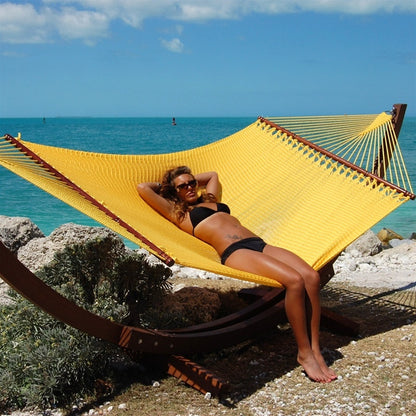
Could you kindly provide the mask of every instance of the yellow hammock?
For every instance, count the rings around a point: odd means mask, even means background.
[[[141,182],[159,181],[166,169],[183,164],[190,166],[193,172],[218,171],[223,187],[223,201],[229,204],[231,211],[243,224],[271,244],[283,247],[299,255],[317,270],[321,268],[364,232],[414,195],[405,189],[410,186],[399,151],[391,114],[382,113],[368,116],[340,116],[305,118],[281,119],[280,123],[293,129],[292,133],[276,125],[279,119],[266,119],[260,118],[244,129],[228,137],[208,145],[180,152],[154,155],[119,155],[94,153],[47,146],[29,142],[6,135],[0,141],[0,164],[116,232],[160,257],[168,263],[172,262],[266,285],[280,286],[273,280],[232,269],[222,265],[217,254],[210,246],[180,230],[149,207],[137,194],[136,185]],[[350,164],[295,135],[298,129],[304,137],[317,135],[336,148],[348,148],[346,159],[356,158]],[[381,180],[375,175],[368,173],[368,166],[360,166],[364,155],[386,178],[390,174],[389,182]],[[384,156],[379,151],[383,146],[388,149]],[[386,137],[393,143],[386,146]]]

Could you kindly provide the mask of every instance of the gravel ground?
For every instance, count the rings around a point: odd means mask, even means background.
[[[354,337],[331,332],[323,328],[321,345],[326,359],[339,375],[337,380],[328,384],[313,383],[305,376],[296,361],[296,347],[289,325],[284,325],[259,338],[213,354],[190,358],[230,383],[229,393],[221,398],[205,396],[174,378],[150,370],[138,372],[129,378],[122,387],[115,388],[113,394],[93,403],[84,403],[69,411],[39,412],[19,411],[12,416],[77,415],[150,416],[268,416],[317,415],[322,416],[389,415],[416,416],[416,273],[414,269],[415,243],[403,248],[391,249],[369,259],[349,254],[340,258],[339,271],[322,292],[322,304],[330,309],[359,323],[360,327],[359,336]],[[231,279],[177,279],[173,282],[178,285],[195,285],[223,291],[250,286],[249,283]],[[6,287],[0,280],[0,296]]]
[[[360,323],[360,336],[352,337],[322,330],[322,343],[324,355],[339,376],[338,380],[328,384],[313,383],[306,377],[295,361],[296,348],[289,326],[283,326],[262,338],[210,355],[197,357],[199,363],[231,383],[231,391],[222,399],[206,397],[172,377],[167,377],[161,374],[138,374],[126,387],[103,399],[102,403],[95,403],[70,411],[70,415],[90,415],[181,416],[209,416],[232,415],[246,416],[337,415],[393,415],[410,416],[416,414],[416,347],[416,300],[415,284],[409,284],[406,289],[370,288],[331,281],[322,292],[322,304]],[[14,412],[13,416],[41,416],[40,412]],[[219,282],[205,281],[203,286],[218,286]],[[55,416],[69,413],[62,411],[54,411]]]
[[[20,411],[12,413],[13,416],[83,416],[90,415],[139,416],[280,416],[307,415],[332,416],[363,415],[380,416],[389,415],[416,416],[416,270],[416,243],[408,240],[405,245],[386,250],[374,256],[366,256],[354,250],[341,255],[336,265],[336,275],[322,291],[322,302],[324,306],[361,324],[359,335],[354,337],[329,331],[323,328],[321,337],[324,357],[340,377],[332,383],[320,384],[309,381],[296,361],[296,347],[290,327],[283,325],[256,339],[213,354],[188,357],[230,383],[230,391],[221,398],[205,396],[174,378],[151,370],[137,371],[125,379],[123,386],[115,386],[111,395],[102,397],[100,401],[81,403],[68,410],[40,411]],[[249,283],[231,279],[217,280],[208,278],[184,279],[176,278],[174,284],[195,285],[223,291],[250,286]],[[6,284],[0,280],[0,298],[4,303]]]

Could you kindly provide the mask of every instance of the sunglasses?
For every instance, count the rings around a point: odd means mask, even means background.
[[[184,190],[188,188],[188,187],[195,188],[197,184],[197,180],[195,179],[194,179],[187,182],[177,185],[176,189],[178,190],[176,191]]]

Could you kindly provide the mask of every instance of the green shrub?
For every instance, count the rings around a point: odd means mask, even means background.
[[[70,403],[76,398],[93,393],[94,381],[98,378],[105,378],[109,376],[109,364],[113,356],[120,354],[120,349],[82,333],[54,319],[12,291],[13,302],[0,308],[0,411],[12,407],[35,406],[43,408],[51,406],[63,406]],[[160,300],[164,293],[169,287],[167,281],[171,274],[170,270],[162,265],[152,265],[145,261],[144,256],[135,252],[127,252],[117,240],[109,237],[71,246],[56,254],[53,262],[39,271],[38,276],[49,285],[66,297],[74,301],[79,305],[101,316],[131,325],[149,325],[144,319],[145,311]]]

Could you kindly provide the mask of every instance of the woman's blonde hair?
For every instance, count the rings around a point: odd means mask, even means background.
[[[190,168],[186,166],[179,166],[170,169],[166,171],[162,179],[160,193],[161,196],[170,201],[174,202],[174,207],[175,213],[179,222],[183,220],[186,214],[189,210],[189,204],[178,196],[177,190],[175,186],[174,180],[179,176],[186,174],[190,175],[194,178]],[[198,199],[198,202],[216,202],[216,197],[212,194],[202,193]]]

